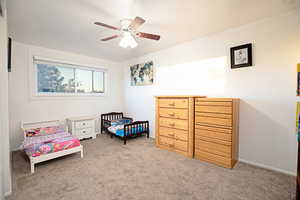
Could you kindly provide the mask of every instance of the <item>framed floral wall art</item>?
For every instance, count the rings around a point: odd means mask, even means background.
[[[134,65],[130,67],[131,79],[131,86],[139,86],[152,85],[153,83],[153,61],[143,63]]]

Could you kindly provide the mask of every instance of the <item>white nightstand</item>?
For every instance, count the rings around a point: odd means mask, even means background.
[[[69,132],[73,135],[78,137],[80,140],[83,139],[92,137],[94,139],[96,138],[95,123],[96,116],[86,116],[84,117],[77,117],[67,118],[67,123]]]

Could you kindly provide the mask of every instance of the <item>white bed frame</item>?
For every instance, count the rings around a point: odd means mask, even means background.
[[[30,161],[31,173],[34,173],[35,169],[35,164],[42,162],[60,157],[71,154],[79,152],[81,153],[81,158],[83,158],[83,148],[81,144],[80,146],[69,149],[64,150],[47,154],[41,155],[36,157],[28,156]],[[39,128],[53,126],[60,126],[62,125],[60,121],[58,120],[54,120],[50,121],[46,121],[36,122],[24,123],[22,122],[21,128],[22,128],[24,136],[24,140],[26,137],[26,130],[35,128]],[[66,126],[64,126],[66,131],[68,131]]]

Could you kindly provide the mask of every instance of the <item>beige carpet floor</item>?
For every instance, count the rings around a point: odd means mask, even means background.
[[[155,148],[154,141],[145,137],[129,140],[127,145],[123,145],[122,141],[116,138],[112,139],[107,135],[102,135],[93,140],[82,141],[84,148],[84,156],[82,160],[79,154],[72,155],[46,162],[37,165],[35,174],[31,175],[26,157],[23,152],[14,152],[13,157],[13,193],[7,200],[199,200],[285,200],[294,199],[295,193],[295,178],[290,176],[240,163],[232,170],[220,167]]]

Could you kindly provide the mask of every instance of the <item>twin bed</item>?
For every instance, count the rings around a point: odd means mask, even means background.
[[[31,173],[34,173],[35,169],[35,164],[63,156],[79,152],[81,153],[81,159],[83,156],[83,148],[78,138],[73,136],[64,129],[61,125],[59,120],[53,120],[55,121],[50,121],[27,123],[22,123],[22,127],[24,135],[24,140],[22,145],[22,149],[24,150],[29,158],[30,163]]]
[[[83,148],[80,141],[77,137],[73,136],[68,132],[67,128],[61,125],[59,120],[53,120],[55,121],[50,121],[27,123],[22,123],[22,128],[24,136],[24,140],[22,145],[22,149],[26,152],[30,162],[31,173],[34,173],[35,169],[35,164],[63,156],[71,154],[80,152],[81,158],[83,158]],[[126,144],[127,139],[134,137],[141,136],[146,134],[149,139],[149,121],[139,121],[133,122],[133,118],[124,117],[122,113],[114,113],[101,114],[101,133],[105,132],[110,134],[111,137],[115,136],[121,138],[124,142]]]

